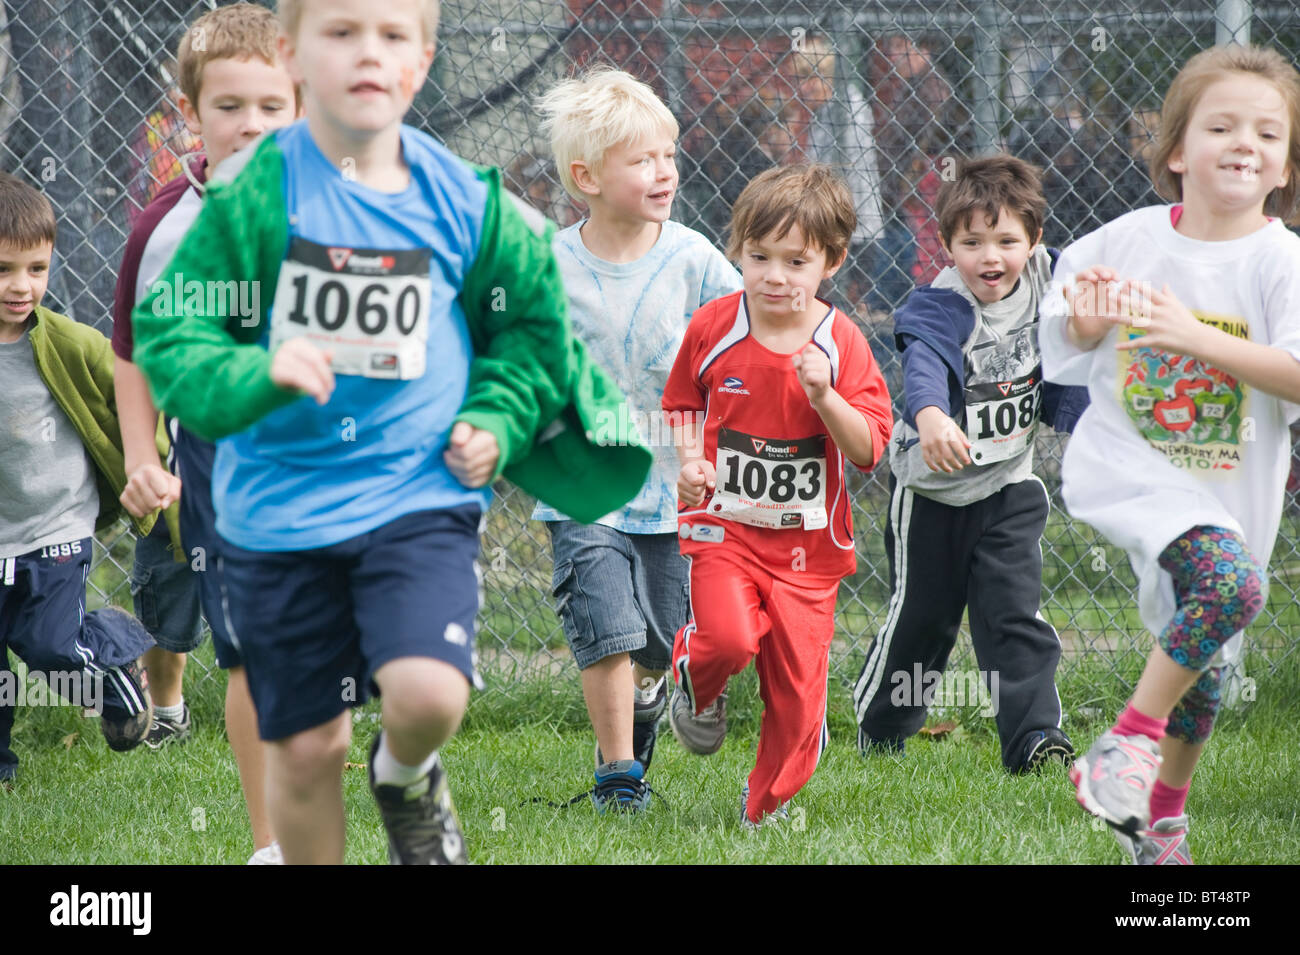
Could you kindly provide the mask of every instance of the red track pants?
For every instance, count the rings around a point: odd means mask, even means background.
[[[677,680],[698,712],[718,699],[731,676],[742,671],[754,658],[764,705],[755,767],[749,777],[748,814],[756,822],[792,797],[811,778],[824,745],[829,651],[833,636],[838,581],[803,587],[781,580],[753,562],[752,556],[717,546],[691,557],[690,582],[692,621],[676,635],[673,660]]]

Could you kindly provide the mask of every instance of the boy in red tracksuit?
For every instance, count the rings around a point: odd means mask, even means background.
[[[714,301],[694,312],[662,399],[684,464],[678,477],[680,550],[689,559],[692,621],[677,634],[673,657],[677,686],[669,716],[675,734],[685,748],[703,755],[718,751],[725,737],[726,681],[755,659],[764,706],[756,764],[742,794],[742,822],[758,826],[766,813],[784,817],[784,804],[810,779],[824,745],[828,663],[839,581],[856,570],[851,510],[843,473],[846,459],[864,472],[874,468],[889,440],[893,418],[887,389],[865,338],[848,317],[816,296],[817,287],[842,266],[855,223],[852,199],[844,183],[823,165],[772,168],[749,183],[733,208],[728,256],[741,262],[744,291]]]

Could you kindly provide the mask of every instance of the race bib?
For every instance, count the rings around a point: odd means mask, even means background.
[[[429,275],[431,250],[384,250],[326,247],[295,236],[280,270],[271,316],[270,351],[292,338],[304,337],[333,353],[331,368],[337,374],[387,379],[414,379],[424,375],[427,358],[428,322],[432,285]]]
[[[1007,381],[970,384],[965,389],[966,434],[971,443],[969,453],[973,464],[987,465],[1012,458],[1032,446],[1042,398],[1041,365],[1028,374]]]
[[[825,504],[826,468],[824,435],[791,440],[768,440],[720,427],[718,438],[716,486],[709,508],[709,513],[731,520],[764,528],[817,530],[828,524]]]

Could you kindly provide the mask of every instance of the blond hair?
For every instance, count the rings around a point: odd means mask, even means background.
[[[761,241],[770,235],[779,241],[797,225],[810,248],[819,248],[825,252],[828,264],[838,264],[844,257],[856,225],[856,216],[852,196],[845,182],[826,165],[798,164],[772,168],[758,175],[747,184],[733,206],[726,255],[733,260],[739,260],[745,241]]]
[[[580,200],[586,199],[572,178],[571,163],[582,160],[593,172],[598,172],[608,150],[618,145],[633,143],[646,136],[663,131],[675,142],[680,131],[677,120],[649,86],[625,72],[605,67],[591,70],[582,77],[562,81],[546,92],[536,104],[543,117],[543,131],[550,133],[551,147],[561,184],[569,195]]]
[[[277,40],[279,29],[274,13],[254,3],[241,2],[209,11],[196,20],[181,39],[177,56],[178,83],[181,91],[197,111],[204,69],[209,62],[220,59],[245,60],[256,57],[273,66],[278,63]]]
[[[306,0],[277,0],[276,5],[282,31],[291,38],[296,38]],[[421,0],[421,15],[424,43],[435,42],[440,14],[440,0]]]
[[[1162,109],[1157,142],[1149,163],[1153,183],[1161,196],[1174,201],[1182,201],[1182,175],[1169,169],[1168,164],[1173,154],[1181,148],[1193,112],[1206,89],[1214,83],[1235,74],[1255,76],[1273,84],[1283,98],[1289,121],[1289,134],[1286,184],[1271,191],[1265,201],[1264,212],[1290,222],[1295,218],[1300,168],[1300,76],[1288,60],[1271,48],[1232,44],[1204,50],[1192,57],[1179,72],[1167,92]]]

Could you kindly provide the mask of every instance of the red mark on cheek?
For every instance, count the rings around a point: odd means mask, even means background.
[[[409,100],[414,98],[415,74],[414,70],[408,67],[403,67],[401,72],[400,83],[401,92],[404,98]]]

